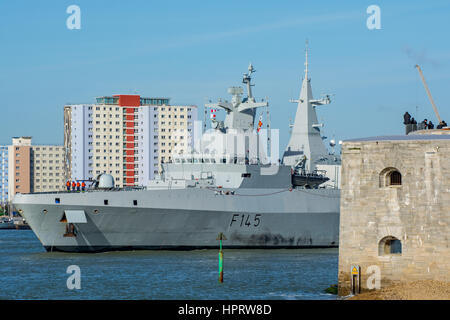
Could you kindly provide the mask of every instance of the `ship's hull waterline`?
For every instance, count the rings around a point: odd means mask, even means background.
[[[221,231],[228,238],[224,243],[224,248],[302,248],[337,247],[339,228],[339,189],[238,189],[234,194],[203,188],[187,189],[86,192],[80,193],[17,194],[14,200],[14,205],[24,217],[47,251],[86,252],[97,252],[101,251],[151,249],[180,250],[218,248],[217,236]],[[76,237],[65,236],[68,221],[63,220],[66,211],[84,211],[85,223],[74,223]]]

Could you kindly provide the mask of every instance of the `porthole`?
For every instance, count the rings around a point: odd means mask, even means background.
[[[98,214],[99,212],[99,210],[98,209],[94,209],[93,212],[94,214]]]

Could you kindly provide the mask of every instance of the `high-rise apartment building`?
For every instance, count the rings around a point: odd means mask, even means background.
[[[99,97],[96,104],[89,105],[83,104],[65,106],[64,115],[65,120],[66,174],[66,180],[84,180],[95,179],[100,173],[110,173],[115,179],[116,186],[144,186],[160,172],[160,162],[171,160],[171,153],[174,145],[180,143],[186,146],[186,151],[192,145],[194,122],[197,118],[197,106],[170,106],[168,98],[145,98],[138,95],[116,95]],[[178,139],[183,142],[174,141]]]
[[[64,107],[64,145],[65,149],[64,166],[64,175],[66,180],[70,180],[83,179],[87,180],[93,177],[92,166],[92,158],[93,152],[92,148],[93,144],[93,134],[92,105],[71,105]]]
[[[174,152],[183,153],[188,152],[193,146],[193,139],[194,123],[197,119],[197,108],[194,106],[163,106],[159,108],[157,115],[158,122],[157,126],[158,130],[158,147],[159,151],[158,158],[158,164],[165,162],[171,161],[171,157]],[[156,172],[156,168],[154,168],[155,174]]]
[[[0,205],[4,205],[8,200],[8,146],[0,146]]]

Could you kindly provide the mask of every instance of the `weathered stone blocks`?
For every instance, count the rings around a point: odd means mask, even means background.
[[[440,135],[433,135],[426,132],[421,135],[383,137],[346,141],[342,145],[342,179],[340,222],[339,267],[339,295],[346,295],[350,293],[351,287],[350,265],[359,265],[361,269],[361,291],[368,291],[367,280],[372,275],[367,273],[368,266],[377,265],[381,272],[381,287],[394,283],[428,279],[450,281],[450,130],[443,134],[441,129]],[[396,253],[394,247],[401,245],[401,253]],[[394,170],[401,174],[400,184],[396,175]],[[382,241],[386,236],[394,241]]]

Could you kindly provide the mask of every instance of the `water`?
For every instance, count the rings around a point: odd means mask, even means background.
[[[43,248],[31,230],[0,230],[0,299],[337,299],[334,295],[324,293],[324,289],[337,282],[338,256],[338,249],[274,250],[224,250],[224,283],[218,283],[218,250],[172,251],[148,251],[114,252],[91,254],[47,253]],[[66,272],[68,265],[78,265],[81,270],[81,290],[68,290],[66,283],[69,276]]]

